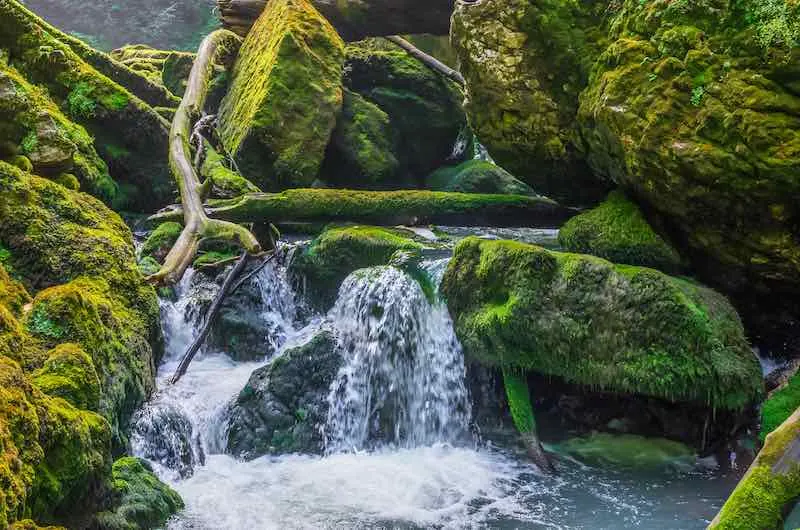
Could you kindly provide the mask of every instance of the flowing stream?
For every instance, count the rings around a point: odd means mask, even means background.
[[[443,302],[427,297],[415,279],[399,269],[384,266],[355,272],[342,283],[336,304],[327,315],[309,315],[290,286],[284,266],[276,259],[253,278],[261,300],[258,314],[269,331],[264,350],[277,352],[268,359],[238,363],[222,351],[201,351],[177,385],[167,383],[185,349],[199,329],[203,311],[219,287],[190,270],[178,286],[173,300],[162,300],[162,321],[168,347],[157,378],[159,390],[140,412],[131,441],[134,453],[150,460],[161,477],[172,485],[186,501],[186,509],[168,523],[170,529],[526,528],[704,528],[735,485],[735,479],[698,468],[640,473],[589,467],[568,458],[558,458],[558,476],[542,476],[516,447],[484,441],[470,428],[470,410],[462,352]],[[248,381],[251,373],[292,347],[306,343],[322,327],[335,331],[343,362],[329,390],[327,421],[321,426],[326,442],[325,456],[265,456],[246,462],[225,454],[229,406]],[[422,264],[436,286],[440,280],[448,259],[437,259]]]

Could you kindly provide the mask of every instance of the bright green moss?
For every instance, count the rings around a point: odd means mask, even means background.
[[[766,437],[766,443],[749,469],[709,527],[709,529],[758,530],[782,528],[783,513],[800,495],[800,465],[792,455],[796,450],[797,438],[800,433],[800,415],[794,414]]]
[[[579,438],[572,438],[558,445],[558,450],[576,457],[582,461],[591,464],[607,465],[616,468],[641,469],[658,469],[668,467],[680,467],[686,469],[691,467],[695,461],[694,453],[691,449],[682,443],[661,438],[649,438],[641,436],[628,434],[612,434],[595,432],[588,436]]]
[[[94,116],[96,105],[95,101],[91,97],[93,87],[87,83],[81,82],[74,87],[67,97],[67,101],[70,113],[73,117],[90,118]]]
[[[501,194],[528,195],[536,195],[531,187],[517,179],[512,175],[498,166],[490,162],[478,160],[469,160],[457,166],[440,168],[429,176],[426,183],[426,187],[433,190],[442,191],[468,193]]]
[[[307,291],[314,305],[327,310],[334,302],[341,282],[352,272],[358,269],[379,265],[386,265],[397,250],[420,250],[422,246],[401,232],[395,230],[366,226],[347,226],[328,229],[315,239],[303,253],[297,256],[291,266],[293,273],[304,278]]]
[[[570,219],[559,231],[559,243],[567,251],[596,255],[613,262],[650,267],[669,272],[681,270],[681,260],[676,250],[652,229],[637,206],[620,192],[612,192],[602,204],[595,208]]]
[[[183,228],[182,224],[175,222],[167,222],[159,225],[149,234],[142,246],[141,251],[141,256],[152,256],[158,261],[162,260],[163,258],[177,240]]]
[[[540,247],[509,241],[484,241],[470,237],[459,243],[440,287],[455,321],[455,328],[468,356],[475,361],[505,369],[534,370],[593,388],[657,397],[676,402],[697,402],[720,408],[740,409],[757,400],[763,392],[759,363],[748,346],[739,318],[726,299],[711,290],[686,280],[673,278],[652,269],[616,265],[592,256],[551,252]]]
[[[761,417],[761,428],[759,432],[759,436],[762,441],[788,418],[789,418],[800,405],[800,377],[796,373],[790,380],[786,386],[776,391],[762,404]]]
[[[117,498],[115,511],[102,513],[99,517],[102,527],[111,530],[135,530],[143,528],[162,528],[169,517],[176,513],[184,507],[182,499],[172,488],[160,481],[146,461],[133,457],[123,457],[114,462],[112,469],[114,494]]]
[[[201,170],[201,174],[211,183],[212,189],[212,196],[219,198],[231,198],[239,196],[246,193],[259,192],[259,188],[235,171],[228,168],[225,164],[225,157],[219,154],[209,146],[206,146],[205,157]]]
[[[228,262],[234,258],[236,258],[238,254],[234,248],[229,251],[219,251],[215,250],[200,252],[193,262],[193,266],[198,267],[214,265],[221,262]]]
[[[511,368],[503,368],[503,381],[510,411],[515,425],[520,433],[536,433],[536,424],[527,381],[524,373],[515,371]]]
[[[342,103],[341,75],[344,58],[344,44],[334,29],[307,0],[278,0],[269,2],[242,45],[234,69],[229,91],[220,108],[220,135],[227,151],[234,154],[242,174],[265,191],[312,184],[317,177],[329,138]]]
[[[100,382],[92,360],[79,345],[66,343],[61,344],[49,352],[43,366],[32,374],[32,381],[40,390],[49,395],[63,398],[77,408],[95,411],[99,409],[100,395]]]

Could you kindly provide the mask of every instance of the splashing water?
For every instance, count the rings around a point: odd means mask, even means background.
[[[414,447],[456,440],[468,430],[469,404],[465,383],[463,356],[445,305],[429,302],[418,283],[404,272],[393,267],[378,267],[354,272],[342,284],[339,297],[329,316],[337,330],[345,362],[331,388],[326,433],[328,452],[371,447],[377,442],[406,447]]]

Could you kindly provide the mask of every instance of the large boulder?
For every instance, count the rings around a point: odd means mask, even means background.
[[[586,28],[598,23],[608,6],[597,2],[563,2],[552,0],[533,2],[526,0],[502,0],[489,2],[457,2],[451,29],[452,42],[459,58],[460,70],[466,81],[466,110],[472,130],[498,163],[529,184],[538,192],[566,204],[575,205],[589,204],[602,197],[603,185],[593,177],[576,144],[576,118],[579,93],[584,87],[599,45],[595,36],[586,32]]]
[[[568,169],[588,164],[596,177],[618,185],[654,218],[659,216],[676,243],[688,255],[700,276],[733,298],[748,322],[756,328],[800,328],[796,299],[800,294],[800,247],[797,224],[800,189],[800,135],[798,83],[800,56],[799,5],[794,1],[754,2],[690,2],[625,0],[610,5],[588,2],[502,0],[491,2],[459,2],[453,20],[453,38],[467,83],[469,123],[497,160],[516,174],[554,164],[558,167],[544,174],[563,175]],[[584,186],[579,179],[529,181],[538,192],[576,195]]]
[[[387,41],[377,39],[349,45],[346,50],[344,85],[352,94],[345,98],[345,107],[333,135],[321,176],[327,181],[338,186],[373,189],[397,189],[420,186],[425,176],[442,165],[451,157],[455,143],[466,123],[461,104],[462,97],[454,84]]]
[[[470,237],[458,244],[441,286],[468,360],[491,366],[542,373],[596,389],[604,389],[626,394],[655,397],[669,402],[702,404],[709,408],[739,410],[759,400],[763,391],[759,362],[749,347],[737,314],[724,297],[690,280],[674,278],[652,269],[616,265],[596,257],[548,251],[540,247],[509,241],[486,241]]]
[[[317,178],[329,139],[342,104],[341,76],[344,57],[344,44],[334,29],[307,0],[277,0],[270,2],[242,44],[232,75],[230,88],[220,107],[220,134],[227,151],[235,157],[239,168],[247,178],[264,190],[273,191],[289,187],[301,187],[309,185]]]
[[[666,239],[654,231],[638,207],[620,192],[616,191],[610,194],[605,201],[595,208],[572,218],[559,230],[559,242],[563,249],[570,252],[591,254],[618,263],[650,267],[672,273],[680,271],[682,264],[680,255]]]
[[[330,332],[323,330],[304,345],[288,350],[264,367],[256,370],[232,406],[228,435],[228,451],[238,456],[250,459],[266,454],[295,453],[293,452],[319,454],[324,451],[324,441],[320,428],[327,418],[329,389],[342,363],[342,358],[336,347],[336,340]]]

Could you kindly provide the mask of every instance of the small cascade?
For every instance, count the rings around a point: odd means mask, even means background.
[[[337,301],[329,316],[338,332],[338,339],[345,361],[330,389],[328,419],[325,427],[328,453],[357,449],[372,448],[384,444],[403,447],[418,447],[435,443],[456,441],[466,433],[470,416],[463,357],[445,306],[440,303],[430,304],[418,283],[406,273],[394,267],[375,267],[354,272],[342,284]]]

